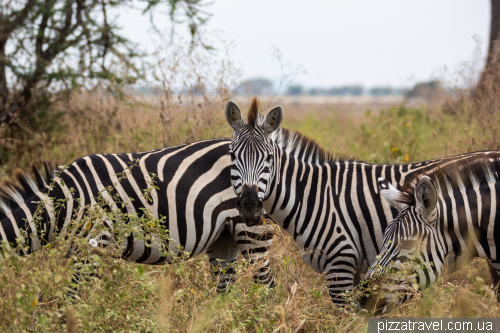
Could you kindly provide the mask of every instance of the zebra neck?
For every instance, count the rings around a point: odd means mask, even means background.
[[[311,234],[320,236],[321,242],[327,242],[346,231],[350,238],[355,244],[359,253],[365,253],[373,261],[378,253],[383,240],[383,228],[395,217],[388,203],[382,201],[378,193],[377,178],[384,174],[391,182],[395,177],[390,176],[397,171],[386,170],[386,165],[373,165],[361,162],[339,162],[319,164],[311,163],[287,153],[283,153],[276,169],[276,175],[272,177],[270,194],[268,199],[264,201],[264,208],[279,225],[283,228],[296,240],[299,245],[304,241],[304,247],[308,246]],[[342,226],[342,220],[349,226]]]
[[[307,223],[305,213],[309,210],[304,208],[319,192],[317,188],[325,179],[322,180],[323,171],[327,164],[323,165],[315,164],[298,158],[292,154],[281,151],[274,167],[274,174],[272,175],[271,188],[268,198],[263,202],[264,208],[272,217],[276,223],[288,231],[295,240],[299,235],[297,228],[298,224],[304,227],[303,223]]]

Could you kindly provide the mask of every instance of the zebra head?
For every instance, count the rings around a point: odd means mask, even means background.
[[[426,288],[437,279],[439,274],[436,270],[433,261],[436,257],[432,255],[439,251],[433,237],[437,234],[436,226],[438,217],[437,206],[438,197],[436,189],[429,176],[422,176],[418,181],[413,193],[414,201],[409,206],[405,206],[394,220],[386,228],[381,252],[378,256],[365,275],[365,284],[368,280],[377,281],[382,281],[381,291],[382,295],[371,295],[361,301],[362,307],[370,309],[379,309],[387,305],[395,306],[413,296],[412,282],[416,282],[420,288]],[[396,195],[398,191],[383,178],[379,178],[378,182],[381,195],[394,206],[401,204],[401,195]],[[387,276],[382,276],[388,272]]]
[[[258,113],[258,102],[254,97],[248,116],[247,124],[243,121],[239,107],[230,99],[225,105],[225,116],[228,123],[233,129],[234,138],[229,147],[229,154],[231,158],[231,180],[234,192],[239,198],[235,206],[248,225],[252,226],[261,222],[260,216],[264,213],[262,201],[266,199],[270,190],[269,181],[271,176],[275,171],[274,155],[276,150],[276,146],[270,135],[278,129],[283,119],[283,115],[281,106],[274,107],[265,118]]]

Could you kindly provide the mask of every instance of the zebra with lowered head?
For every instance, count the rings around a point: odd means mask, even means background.
[[[500,210],[500,151],[484,151],[470,154],[464,158],[437,168],[425,169],[416,174],[398,191],[383,178],[379,179],[380,193],[390,201],[407,206],[387,227],[381,252],[366,275],[366,281],[376,278],[384,280],[381,291],[363,299],[362,304],[366,308],[379,311],[387,305],[391,308],[411,298],[415,294],[411,287],[427,288],[442,276],[446,258],[451,255],[455,255],[460,265],[466,264],[474,257],[486,258],[499,301],[500,295],[497,288],[500,281],[500,247],[495,246],[500,243],[500,219],[496,212]],[[391,271],[385,282],[383,275],[390,267]]]
[[[280,128],[283,117],[281,106],[275,107],[264,117],[258,113],[258,102],[254,99],[249,112],[247,123],[243,121],[239,107],[232,100],[226,103],[225,114],[227,122],[233,129],[234,138],[230,145],[231,167],[231,182],[238,199],[236,207],[249,226],[259,223],[260,215],[265,210],[277,224],[286,230],[297,243],[302,257],[309,266],[325,275],[331,299],[338,306],[346,306],[345,292],[350,292],[382,248],[384,231],[388,223],[394,219],[403,206],[397,202],[391,202],[380,196],[377,179],[382,176],[395,186],[401,186],[419,172],[465,158],[470,155],[464,155],[401,165],[368,164],[338,157],[327,152],[312,140],[299,133]]]
[[[108,154],[98,154],[82,157],[57,174],[48,163],[41,169],[33,166],[34,178],[19,170],[15,172],[14,178],[18,183],[7,181],[0,186],[0,242],[6,242],[8,246],[15,246],[20,242],[24,246],[18,247],[19,255],[26,255],[48,244],[60,233],[66,235],[69,226],[85,219],[86,214],[99,205],[107,212],[112,212],[120,224],[130,223],[132,216],[141,217],[147,215],[160,221],[158,227],[168,230],[168,244],[155,242],[140,236],[141,232],[131,232],[117,242],[115,221],[107,217],[81,225],[70,233],[87,240],[90,246],[104,248],[111,244],[118,245],[121,258],[138,263],[157,265],[169,263],[181,254],[189,253],[188,258],[207,251],[213,275],[218,280],[217,291],[224,291],[227,284],[234,280],[235,272],[231,264],[236,261],[238,253],[251,262],[259,262],[256,277],[259,282],[272,287],[275,283],[269,267],[268,250],[272,240],[272,226],[247,226],[234,207],[237,199],[231,188],[230,178],[229,139],[212,139],[138,153]],[[171,255],[164,255],[166,247]]]

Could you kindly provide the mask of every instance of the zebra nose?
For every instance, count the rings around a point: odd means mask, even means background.
[[[378,178],[378,183],[379,189],[384,190],[390,189],[389,188],[389,182],[385,179],[381,177]]]
[[[242,185],[242,192],[236,204],[237,209],[244,218],[248,219],[252,219],[257,217],[261,213],[263,206],[262,202],[258,197],[258,190],[257,186],[252,186]]]
[[[258,187],[255,185],[249,186],[245,184],[243,185],[242,186],[242,191],[240,196],[240,200],[245,197],[252,197],[258,200]]]
[[[240,198],[237,202],[236,205],[242,209],[248,209],[246,210],[253,209],[257,209],[257,208],[261,209],[263,206],[262,202],[257,198],[250,194],[249,194],[245,196],[240,196]]]

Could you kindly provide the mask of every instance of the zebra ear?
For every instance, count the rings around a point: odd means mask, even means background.
[[[228,100],[225,106],[224,112],[225,114],[226,119],[228,123],[233,129],[236,132],[242,127],[244,123],[242,118],[240,109],[236,103],[231,100]]]
[[[401,191],[397,190],[392,184],[388,182],[385,178],[379,177],[378,180],[378,186],[381,196],[386,199],[390,206],[398,210],[398,212],[405,208],[407,205],[399,201],[401,198]]]
[[[267,114],[265,123],[264,124],[264,128],[266,132],[268,135],[277,129],[278,129],[281,124],[283,120],[283,111],[281,106],[276,106]]]
[[[431,216],[436,208],[437,202],[437,193],[434,185],[431,180],[429,176],[422,176],[419,180],[417,184],[415,189],[416,209],[422,216],[431,217]]]

